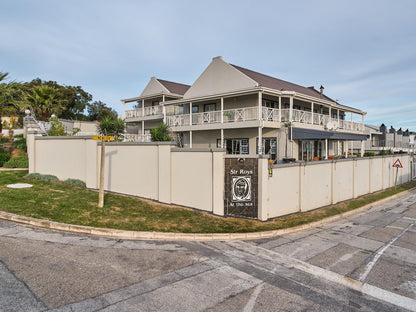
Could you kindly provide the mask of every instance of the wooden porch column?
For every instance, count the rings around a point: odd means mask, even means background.
[[[222,96],[221,98],[221,122],[222,124],[224,120],[223,117],[224,104],[224,100]]]
[[[145,102],[144,98],[142,101],[142,117],[145,116],[144,108]]]
[[[361,151],[360,149],[361,157],[365,156],[364,155],[365,148],[364,145],[365,141],[363,140],[361,140]]]
[[[328,139],[325,139],[325,158],[327,161],[328,157]]]
[[[141,122],[142,126],[142,135],[144,135],[144,121]]]
[[[258,97],[258,108],[259,112],[258,113],[259,122],[260,124],[258,128],[258,154],[260,155],[264,154],[262,152],[262,128],[261,124],[262,116],[262,92],[259,92]]]
[[[126,105],[125,101],[121,100],[121,102],[124,106],[124,120],[126,117]]]
[[[314,124],[314,102],[311,102],[311,123]]]
[[[278,103],[279,107],[279,122],[283,121],[282,120],[281,107],[281,96],[279,96],[278,99],[279,99],[278,101],[279,105]]]
[[[337,116],[338,128],[339,126],[339,122],[340,118],[339,109],[337,109]]]
[[[290,103],[289,118],[289,122],[292,122],[293,118],[293,96],[291,96],[290,99]]]
[[[329,107],[329,122],[332,118],[331,111],[331,107]]]
[[[344,146],[345,154],[345,158],[348,158],[348,141],[344,141]]]
[[[163,105],[162,107],[163,119],[163,123],[166,124],[166,109],[164,104],[161,105]],[[165,102],[165,95],[162,95],[162,102]]]
[[[190,142],[189,145],[191,149],[192,147],[192,142],[193,144],[192,140],[193,141],[192,135],[192,131],[189,132],[190,136]]]
[[[192,102],[189,103],[190,115],[189,113],[190,118],[189,125],[192,126]]]
[[[220,147],[223,148],[224,148],[224,129],[221,129],[221,142]]]

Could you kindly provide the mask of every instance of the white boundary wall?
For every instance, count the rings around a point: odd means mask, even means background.
[[[169,142],[160,142],[156,143],[105,143],[105,190],[125,194],[156,200],[164,203],[181,205],[223,215],[224,162],[225,151],[218,149],[177,149]],[[101,142],[92,140],[92,136],[44,137],[34,137],[33,133],[28,136],[29,173],[53,174],[62,180],[69,178],[78,179],[86,182],[88,188],[98,189]]]
[[[264,220],[288,214],[307,211],[357,197],[395,186],[396,171],[398,172],[397,185],[411,181],[411,156],[403,154],[397,155],[350,159],[280,165],[273,167],[273,176],[269,178],[267,174],[261,175],[261,200],[262,206],[259,212],[259,219]],[[399,158],[404,168],[398,169],[391,167],[396,160]],[[267,168],[267,159],[259,159],[259,168]]]
[[[177,149],[169,143],[158,143],[106,143],[105,189],[109,191],[147,198],[170,204],[175,204],[194,208],[224,216],[224,164],[225,152],[220,149]],[[412,180],[412,169],[411,156],[407,155],[389,156],[349,159],[279,165],[273,167],[273,176],[268,178],[268,159],[259,158],[258,186],[259,196],[259,220],[265,220],[293,213],[307,211],[357,197],[394,186],[397,169],[391,166],[398,157],[403,165],[403,169],[398,169],[398,185]],[[98,189],[101,142],[92,140],[92,136],[52,137],[35,137],[36,133],[30,131],[28,136],[29,172],[55,175],[61,180],[69,178],[79,179],[86,182],[88,188]]]

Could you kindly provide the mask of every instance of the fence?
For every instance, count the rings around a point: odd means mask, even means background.
[[[175,204],[194,208],[224,216],[224,207],[225,193],[230,193],[229,185],[225,183],[225,151],[220,149],[179,149],[168,143],[106,143],[105,189],[109,191],[147,198],[170,204]],[[357,197],[394,186],[397,174],[397,183],[401,184],[416,178],[416,163],[412,163],[410,155],[386,156],[277,165],[272,168],[273,176],[268,176],[268,159],[259,158],[255,160],[257,175],[254,180],[259,194],[255,196],[257,201],[258,219],[263,220],[293,213],[307,211]],[[55,175],[61,179],[73,178],[83,180],[89,188],[98,189],[101,142],[92,140],[92,137],[35,137],[34,133],[29,132],[27,136],[29,160],[29,171]],[[392,167],[398,157],[404,168],[397,169]],[[254,154],[247,158],[258,158]]]
[[[394,186],[397,173],[397,184],[402,184],[411,180],[411,159],[409,155],[404,154],[399,156],[386,156],[359,158],[281,165],[273,167],[273,177],[263,174],[259,187],[262,191],[259,207],[259,218],[263,220],[297,212],[303,212],[351,199]],[[260,160],[259,171],[266,172],[267,168],[267,160]],[[397,169],[392,167],[395,160],[399,158],[404,168]]]
[[[216,149],[177,149],[170,143],[163,142],[155,143],[106,143],[105,152],[105,190],[120,193],[156,200],[164,203],[181,205],[221,214],[223,210],[221,192],[223,181],[223,161],[224,151]],[[28,135],[29,172],[55,175],[60,179],[74,178],[86,182],[87,188],[98,189],[101,142],[92,140],[92,136],[86,137],[77,136],[67,137],[36,137]]]

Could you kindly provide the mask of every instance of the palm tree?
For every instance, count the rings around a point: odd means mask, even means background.
[[[32,94],[27,97],[32,106],[37,117],[41,119],[42,121],[46,121],[52,114],[59,114],[62,108],[58,101],[58,93],[56,89],[45,85],[40,86],[36,87],[32,90]]]
[[[0,88],[0,117],[2,116],[9,115],[15,113],[20,110],[24,107],[25,96],[25,92],[23,88],[22,89],[22,84],[14,81],[8,82],[4,82],[8,76],[8,73],[0,72]],[[0,133],[2,130],[2,125],[0,122]]]

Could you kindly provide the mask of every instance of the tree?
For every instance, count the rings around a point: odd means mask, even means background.
[[[48,135],[51,136],[66,136],[67,134],[66,130],[62,122],[59,121],[58,118],[50,118],[50,128],[48,131]]]
[[[62,110],[62,105],[58,101],[58,91],[54,87],[50,87],[46,85],[41,85],[34,88],[28,98],[29,102],[30,102],[37,117],[44,121],[45,121],[53,114],[59,115]]]
[[[55,89],[55,96],[56,100],[59,104],[61,110],[55,112],[59,118],[83,120],[87,120],[87,117],[83,113],[88,104],[92,101],[92,95],[87,92],[83,90],[81,86],[69,86],[61,85],[54,81],[43,81],[39,78],[37,78],[28,83],[25,83],[25,87],[30,95],[34,90],[40,87],[47,87]]]
[[[105,117],[97,126],[97,130],[99,134],[107,136],[114,136],[115,140],[119,140],[123,139],[125,127],[125,124],[123,120],[119,119],[114,119],[110,117]]]
[[[150,133],[151,135],[151,140],[154,141],[172,141],[172,139],[170,136],[169,126],[163,123],[158,126],[158,127],[151,129]]]
[[[91,104],[88,104],[87,110],[88,112],[88,119],[91,120],[102,120],[108,117],[115,120],[117,119],[117,112],[111,108],[107,107],[108,106],[104,103],[100,101],[96,101]]]
[[[23,109],[25,101],[25,91],[22,84],[14,81],[8,82],[1,82],[6,80],[8,76],[8,73],[4,73],[0,72],[0,89],[0,117],[7,115],[14,115],[19,113],[19,111]],[[2,126],[0,122],[0,133],[2,130]]]

